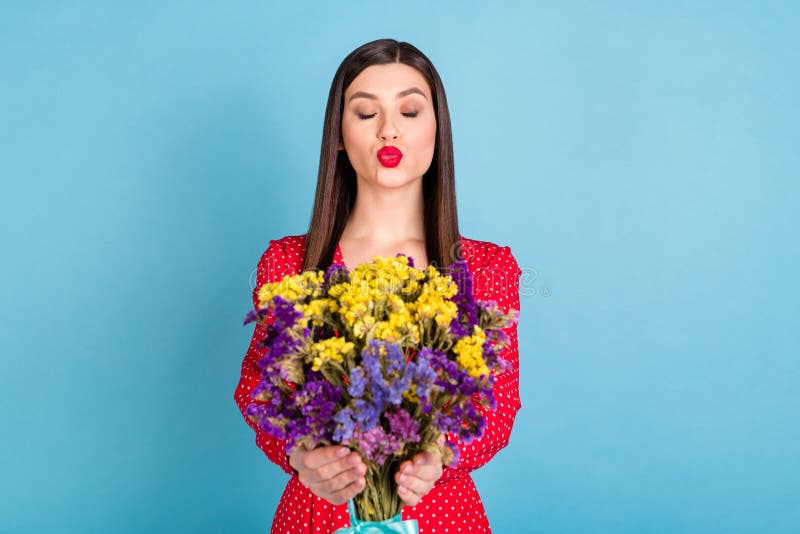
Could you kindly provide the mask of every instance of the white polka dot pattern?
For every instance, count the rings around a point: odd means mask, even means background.
[[[487,462],[508,443],[515,417],[521,406],[519,396],[519,363],[517,329],[516,323],[505,330],[509,337],[509,343],[500,355],[511,362],[510,368],[497,377],[495,388],[497,408],[494,412],[476,406],[486,418],[488,425],[483,437],[468,444],[460,444],[461,454],[457,466],[445,468],[443,475],[433,488],[416,506],[403,508],[403,519],[418,519],[420,534],[469,533],[491,532],[483,505],[469,473]],[[245,416],[245,421],[256,431],[256,443],[269,459],[291,475],[277,508],[270,532],[285,534],[329,533],[349,524],[346,505],[335,506],[316,496],[300,483],[289,465],[284,450],[285,442],[263,433]],[[473,278],[475,298],[479,300],[494,300],[502,310],[519,309],[519,278],[521,271],[509,247],[461,237],[462,252]],[[306,235],[297,235],[271,241],[258,264],[256,289],[252,292],[253,301],[257,304],[257,288],[264,283],[278,281],[285,275],[300,273]],[[257,342],[264,337],[264,328],[257,325],[242,366],[241,379],[233,396],[241,412],[250,402],[249,394],[260,381],[256,363],[267,349],[256,347]],[[344,264],[338,246],[332,262]]]

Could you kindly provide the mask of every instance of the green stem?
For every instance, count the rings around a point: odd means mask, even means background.
[[[394,480],[394,475],[399,464],[398,459],[390,458],[382,466],[369,462],[366,477],[366,488],[354,498],[359,519],[367,521],[382,521],[390,518],[400,513],[402,508],[402,503],[399,498]]]

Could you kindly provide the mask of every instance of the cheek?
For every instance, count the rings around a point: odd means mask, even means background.
[[[359,128],[347,123],[343,123],[342,128],[342,137],[345,148],[350,151],[359,150],[363,144],[364,133]]]
[[[421,126],[418,132],[418,137],[419,141],[418,148],[432,152],[434,148],[436,139],[436,134],[437,130],[435,120]]]
[[[341,136],[344,144],[347,145],[351,142],[353,135],[352,129],[347,122],[343,122],[341,129]]]

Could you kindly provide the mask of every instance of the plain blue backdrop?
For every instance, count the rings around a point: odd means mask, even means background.
[[[793,532],[800,531],[800,392],[798,201],[798,14],[793,2],[514,2],[490,6],[476,2],[17,2],[0,6],[0,145],[2,272],[0,407],[0,532],[266,532],[287,476],[263,457],[232,399],[252,327],[242,327],[258,259],[271,238],[306,232],[313,197],[325,104],[332,75],[345,55],[362,43],[385,36],[410,41],[430,56],[445,82],[453,124],[461,233],[511,246],[523,272],[520,335],[523,405],[509,446],[474,475],[496,533]]]

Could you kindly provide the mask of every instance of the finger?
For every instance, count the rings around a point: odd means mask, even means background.
[[[366,473],[366,466],[358,453],[353,452],[344,457],[315,469],[311,470],[314,481],[325,481],[333,478],[344,472],[351,470],[355,468],[362,469]]]
[[[294,470],[298,471],[303,468],[305,452],[300,450],[293,450],[289,456],[289,464]]]
[[[411,491],[404,487],[400,486],[398,489],[398,495],[405,506],[416,506],[421,499],[422,496],[415,493]]]
[[[416,455],[409,461],[401,463],[395,476],[395,480],[399,482],[400,475],[405,475],[424,476],[424,473],[429,472],[435,472],[436,468],[440,463],[438,459],[438,455],[426,452],[423,452]]]
[[[326,446],[315,449],[304,454],[304,467],[308,469],[317,469],[324,465],[334,462],[348,455],[350,452],[349,448],[338,446]]]
[[[366,485],[365,477],[360,477],[340,490],[332,493],[326,500],[335,505],[339,505],[343,504],[363,491]]]
[[[434,464],[439,463],[440,465],[442,459],[441,454],[437,451],[425,451],[418,454],[414,457],[414,465],[427,464]]]
[[[440,454],[433,452],[426,451],[417,454],[412,459],[412,461],[408,468],[403,469],[404,472],[409,472],[413,474],[431,467],[440,467],[442,464]]]
[[[322,492],[332,494],[340,491],[353,483],[364,479],[367,470],[366,465],[362,464],[360,465],[339,473],[336,475],[319,483],[318,486]]]
[[[440,464],[423,464],[409,467],[397,472],[395,476],[395,480],[399,485],[407,478],[413,477],[425,480],[436,481],[441,475],[442,469]]]
[[[397,473],[403,473],[410,472],[411,469],[413,469],[413,461],[409,460],[406,460],[400,464],[398,468]]]
[[[398,484],[403,484],[404,486],[406,480],[418,479],[427,482],[433,483],[441,477],[442,469],[437,466],[425,466],[424,468],[420,468],[403,473],[401,473],[397,479]]]
[[[395,476],[395,480],[399,486],[403,486],[417,493],[426,493],[436,480],[440,478],[443,472],[443,468],[438,454],[426,453],[422,453],[414,457],[415,463],[402,467]]]
[[[432,474],[431,476],[417,476],[404,474],[399,477],[398,484],[398,488],[403,488],[421,496],[427,493],[433,486],[438,477]]]

